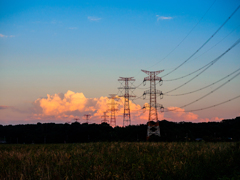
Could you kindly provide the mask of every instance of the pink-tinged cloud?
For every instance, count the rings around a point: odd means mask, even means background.
[[[176,121],[174,122],[179,121],[189,121],[193,122],[197,120],[198,120],[198,115],[191,112],[185,112],[185,110],[181,108],[177,107],[169,107],[166,109],[170,112],[166,113],[166,116],[165,116],[167,120]]]
[[[8,106],[0,105],[0,110],[4,109],[8,109],[12,107],[10,106]]]
[[[75,118],[80,118],[81,123],[85,122],[84,114],[91,114],[90,123],[101,123],[103,112],[109,111],[106,113],[110,116],[111,113],[109,109],[111,108],[109,104],[111,101],[108,97],[90,98],[86,98],[82,92],[74,92],[69,90],[64,94],[60,93],[58,94],[50,95],[48,94],[46,98],[39,98],[34,101],[32,110],[33,114],[29,119],[33,119],[45,122],[49,120],[66,123],[65,122],[71,121]],[[168,112],[158,113],[158,119],[161,120],[165,119],[169,121],[180,122],[184,121],[187,122],[201,122],[216,121],[220,121],[223,119],[217,117],[209,119],[201,119],[197,114],[190,112],[185,112],[185,110],[181,108],[175,107],[167,107]],[[142,110],[142,106],[138,104],[134,103],[130,100],[129,102],[131,115],[131,124],[135,125],[138,124],[146,124],[148,120],[149,116],[149,108]],[[122,125],[123,121],[124,103],[124,97],[117,97],[119,98],[115,101],[117,105],[114,107],[119,110],[115,112],[117,124],[118,126]],[[150,107],[146,102],[145,107]]]
[[[225,118],[213,117],[211,118],[201,118],[200,117],[199,122],[219,122],[223,120]]]
[[[34,112],[32,118],[44,121],[44,120],[51,119],[62,120],[63,122],[71,120],[75,118],[79,118],[83,121],[83,114],[90,114],[93,121],[91,122],[100,123],[101,121],[101,117],[106,110],[110,116],[110,111],[107,111],[112,107],[109,106],[110,100],[108,97],[92,98],[86,98],[83,93],[74,92],[69,90],[64,94],[58,94],[50,95],[48,94],[46,98],[39,98],[33,102],[34,109],[33,107]],[[142,117],[147,115],[141,112],[141,106],[133,103],[131,100],[129,103],[130,105],[133,122],[136,122],[136,118],[139,119],[146,119]],[[119,98],[116,102],[116,108],[119,110],[115,114],[117,119],[122,119],[122,113],[124,109],[123,102],[124,104],[124,98]],[[120,125],[123,122],[116,123]],[[146,121],[142,123],[146,123]]]

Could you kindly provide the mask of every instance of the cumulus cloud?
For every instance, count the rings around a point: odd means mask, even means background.
[[[166,16],[162,16],[156,15],[157,19],[157,21],[162,20],[170,20],[174,18],[172,17],[167,16],[169,17]]]
[[[100,21],[102,18],[92,16],[88,16],[88,19],[91,21]]]
[[[110,108],[109,104],[111,100],[107,97],[91,98],[86,98],[83,93],[75,92],[69,90],[64,94],[61,93],[52,95],[48,95],[44,98],[39,98],[33,102],[33,114],[32,118],[41,120],[52,119],[60,120],[64,121],[73,119],[74,118],[78,118],[82,119],[83,114],[90,114],[93,120],[97,121],[101,120],[101,117],[106,110],[107,112]],[[146,114],[141,110],[141,106],[130,101],[130,105],[132,118],[132,122],[136,124],[142,123],[146,123],[147,112]],[[122,116],[124,108],[124,100],[122,97],[118,99],[116,108],[119,110],[116,113],[116,117],[122,119]],[[94,123],[99,123],[98,121]],[[110,115],[110,112],[107,113]]]
[[[16,36],[12,35],[6,35],[0,34],[1,39],[2,38],[5,38],[10,37],[11,38]]]
[[[44,98],[39,98],[33,102],[31,112],[32,110],[32,115],[28,119],[34,119],[45,122],[49,120],[66,123],[65,122],[73,120],[75,118],[80,118],[80,122],[85,122],[84,118],[84,114],[91,114],[90,123],[100,123],[104,112],[106,111],[110,117],[110,111],[108,111],[110,108],[109,104],[111,101],[108,97],[90,98],[86,98],[82,92],[74,92],[69,90],[64,94],[62,93],[50,95],[49,94]],[[210,119],[206,118],[200,118],[197,114],[190,112],[186,112],[184,109],[176,107],[167,107],[166,109],[167,111],[162,113],[158,112],[158,119],[161,120],[165,119],[169,121],[178,122],[183,122],[181,121],[190,122],[200,122],[217,121],[221,121],[222,118],[215,117]],[[146,124],[148,120],[149,113],[149,109],[147,108],[143,110],[141,105],[140,105],[131,101],[129,101],[131,113],[131,121],[133,125],[140,124]],[[123,118],[124,104],[124,98],[120,96],[116,102],[118,111],[115,113],[117,121],[117,125],[122,125]],[[146,102],[145,107],[150,107]]]

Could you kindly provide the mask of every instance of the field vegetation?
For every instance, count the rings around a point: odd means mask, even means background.
[[[165,179],[220,179],[240,179],[240,144],[236,142],[220,142],[216,143],[194,142],[131,142],[97,142],[93,143],[69,144],[17,144],[13,145],[9,144],[0,145],[0,180],[33,179],[100,179]]]

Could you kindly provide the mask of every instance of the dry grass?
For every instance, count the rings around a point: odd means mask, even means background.
[[[122,179],[126,180],[129,179],[189,179],[240,179],[240,150],[239,143],[179,143],[175,142],[171,143],[149,143],[145,142],[139,143],[117,142],[110,143],[95,143],[73,144],[31,145],[0,145],[0,180],[33,179]]]

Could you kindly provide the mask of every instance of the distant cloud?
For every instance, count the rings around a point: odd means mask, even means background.
[[[24,119],[23,123],[50,122],[54,122],[63,123],[71,121],[75,118],[80,118],[81,123],[85,122],[85,119],[83,117],[84,114],[91,114],[90,123],[101,123],[103,113],[109,109],[109,103],[111,103],[108,97],[89,98],[85,97],[82,92],[74,92],[69,90],[65,93],[60,93],[49,95],[48,93],[47,97],[42,97],[37,99],[31,104],[27,104],[16,107],[17,106],[9,106],[1,105],[0,108],[1,114],[0,119],[0,123],[9,124],[11,120],[16,120],[15,125],[18,119]],[[158,120],[166,120],[174,122],[209,122],[220,122],[223,118],[219,117],[203,118],[199,117],[199,115],[192,112],[186,112],[185,109],[177,107],[165,107],[165,112],[162,113],[158,112]],[[129,103],[131,111],[131,122],[133,125],[140,124],[146,124],[148,120],[149,113],[149,106],[146,102],[144,107],[148,107],[144,111],[141,105],[133,102],[130,99]],[[122,121],[124,108],[124,98],[120,97],[117,103],[118,105],[115,107],[119,110],[116,112],[117,125],[120,126],[122,125]],[[5,122],[6,119],[10,121]],[[9,112],[11,110],[14,112]],[[110,115],[110,112],[107,113]]]
[[[65,122],[73,119],[74,118],[80,118],[82,123],[84,121],[82,117],[85,114],[91,114],[92,123],[100,123],[101,117],[105,111],[109,110],[109,105],[110,101],[108,97],[92,98],[86,98],[82,92],[74,92],[69,90],[64,94],[61,93],[57,94],[49,95],[45,98],[39,98],[33,102],[32,115],[31,119],[37,119],[43,121],[43,122],[50,119]],[[159,120],[165,119],[169,121],[178,122],[183,122],[181,121],[190,122],[196,122],[221,121],[222,118],[215,117],[210,119],[206,118],[202,119],[197,114],[190,112],[186,112],[185,109],[177,107],[166,107],[168,112],[160,113],[159,111],[158,116]],[[149,109],[143,110],[141,105],[129,101],[130,104],[132,124],[146,124],[148,120],[149,113]],[[124,110],[124,98],[121,97],[118,102],[118,110],[120,110],[116,112],[117,125],[122,125],[122,114]],[[146,102],[145,106],[148,107]]]
[[[10,106],[5,106],[1,105],[0,108],[0,110],[4,109],[8,109],[12,107]]]
[[[198,121],[198,115],[191,112],[184,112],[186,111],[182,108],[176,107],[168,107],[167,110],[170,111],[170,112],[166,114],[165,118],[168,120],[178,122],[183,121],[190,122],[188,121],[194,122]]]
[[[162,16],[156,15],[157,19],[157,21],[162,20],[170,20],[174,18],[172,17]]]
[[[224,120],[224,118],[214,117],[210,118],[203,118],[198,121],[203,122],[219,122],[223,120]]]
[[[92,16],[88,16],[88,19],[91,21],[99,21],[103,18],[100,18]]]
[[[79,28],[76,27],[70,27],[67,29],[75,30]]]
[[[1,38],[5,38],[10,37],[11,38],[16,36],[13,35],[8,35],[10,36],[1,34],[0,35]]]

